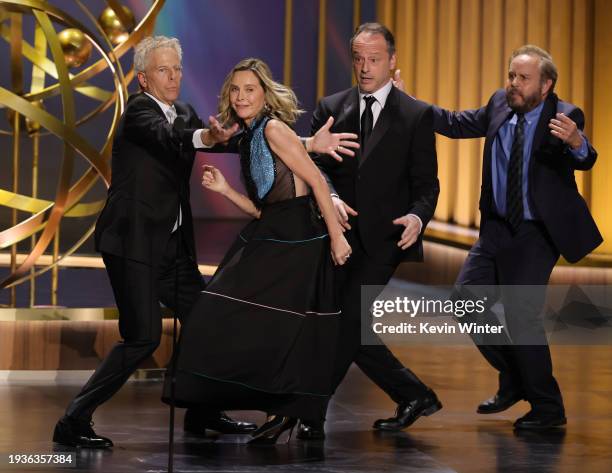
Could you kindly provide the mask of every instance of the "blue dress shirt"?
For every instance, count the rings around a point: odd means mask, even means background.
[[[506,189],[508,165],[517,121],[517,116],[515,112],[511,117],[502,124],[494,140],[492,148],[492,180],[495,204],[497,214],[503,217],[506,213]],[[544,105],[543,101],[536,108],[525,114],[523,160],[522,184],[524,216],[525,220],[534,220],[534,215],[528,201],[529,189],[529,168],[532,157],[532,147],[536,129]],[[581,147],[577,150],[571,149],[571,151],[577,159],[585,159],[588,154],[587,141],[583,139]]]

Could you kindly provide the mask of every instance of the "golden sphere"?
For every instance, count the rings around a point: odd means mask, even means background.
[[[83,32],[75,28],[69,28],[60,32],[58,36],[67,67],[72,68],[79,67],[89,59],[92,49],[92,45]]]
[[[135,19],[131,10],[125,6],[121,6],[128,19],[128,24],[123,24],[113,9],[109,7],[105,8],[100,15],[99,22],[102,28],[109,38],[112,44],[116,46],[122,43],[128,38],[130,33],[135,27]]]
[[[21,132],[26,131],[30,134],[32,134],[40,130],[41,127],[39,123],[33,121],[27,118],[20,114],[19,118],[20,124],[20,128]],[[11,128],[15,129],[14,128],[15,114],[17,113],[12,109],[7,109],[6,114],[7,120]],[[40,109],[44,109],[43,102],[40,100],[31,103],[32,105]]]
[[[41,126],[40,123],[30,120],[32,119],[26,118],[26,128],[29,134],[32,134],[36,132],[40,131]],[[37,100],[39,101],[32,102],[32,105],[40,109],[44,109],[43,103],[42,100]]]

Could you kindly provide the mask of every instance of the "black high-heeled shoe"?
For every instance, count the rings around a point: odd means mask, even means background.
[[[289,443],[294,428],[297,423],[297,418],[278,416],[271,416],[268,421],[252,434],[252,438],[247,443],[250,445],[272,445],[276,443],[278,439],[285,431],[289,430],[289,434],[285,443]]]

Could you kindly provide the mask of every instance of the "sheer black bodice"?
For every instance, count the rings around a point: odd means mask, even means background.
[[[249,198],[255,203],[256,207],[261,208],[265,205],[283,201],[311,193],[307,187],[285,164],[271,149],[265,137],[265,127],[271,118],[265,116],[254,121],[245,131],[239,145],[242,174]]]

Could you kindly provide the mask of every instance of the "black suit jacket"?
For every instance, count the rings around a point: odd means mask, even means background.
[[[396,265],[401,261],[423,261],[422,234],[414,245],[404,251],[397,247],[404,227],[391,224],[394,219],[410,213],[418,215],[423,223],[423,230],[433,216],[439,192],[432,106],[412,98],[393,87],[369,139],[366,149],[360,150],[355,158],[345,157],[341,163],[326,155],[315,156],[315,161],[325,175],[332,190],[359,213],[357,220],[351,219],[352,227],[356,223],[360,239],[367,254],[379,262]],[[360,135],[359,90],[355,87],[321,99],[313,116],[312,129],[313,134],[326,122],[329,116],[334,116],[335,120],[331,132],[351,132]],[[349,242],[355,237],[349,232]]]
[[[195,155],[192,139],[193,129],[203,128],[203,124],[191,106],[180,102],[174,104],[178,115],[184,119],[188,129],[182,134],[173,129],[158,104],[144,93],[138,93],[130,97],[125,111],[120,120],[113,143],[112,158],[112,178],[106,203],[96,224],[95,235],[96,250],[131,259],[155,266],[162,257],[178,215],[179,200],[182,211],[182,232],[191,255],[195,258],[195,250],[192,217],[189,199],[189,179]]]
[[[535,133],[529,170],[529,192],[528,199],[535,218],[543,223],[558,251],[570,262],[576,262],[596,248],[603,240],[586,204],[579,192],[575,181],[574,170],[590,170],[596,161],[597,153],[588,141],[588,157],[583,160],[576,159],[566,144],[551,135],[548,125],[557,112],[562,112],[574,121],[581,131],[584,127],[584,114],[578,107],[558,99],[552,92],[546,99]],[[434,124],[436,132],[452,138],[465,138],[486,137],[483,156],[481,193],[479,206],[483,223],[495,211],[492,181],[492,145],[500,127],[513,113],[507,104],[505,91],[501,89],[493,94],[486,106],[479,109],[459,112],[452,112],[434,106]]]

